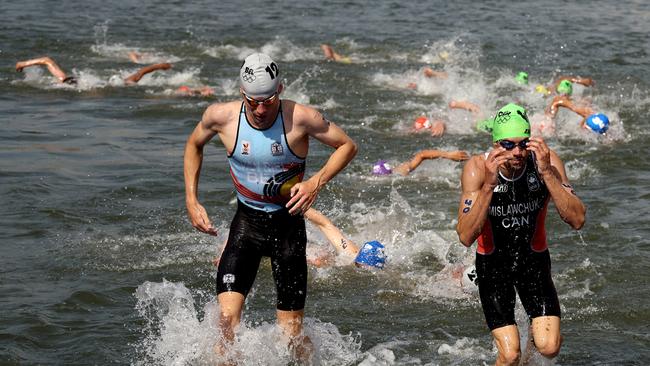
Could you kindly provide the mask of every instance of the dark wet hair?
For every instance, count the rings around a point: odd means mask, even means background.
[[[71,85],[76,85],[77,83],[77,79],[73,76],[69,76],[62,80],[63,83]]]

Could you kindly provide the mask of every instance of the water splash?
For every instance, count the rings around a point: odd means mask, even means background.
[[[253,324],[242,323],[236,331],[236,339],[227,355],[220,357],[214,351],[214,347],[220,336],[216,321],[219,310],[216,302],[209,302],[204,305],[202,319],[197,309],[193,294],[182,284],[164,280],[159,283],[145,282],[136,289],[135,295],[137,300],[136,309],[145,322],[142,331],[144,337],[136,346],[138,357],[133,364],[140,365],[154,364],[169,365],[197,364],[202,365],[213,364],[231,356],[235,356],[239,365],[286,365],[291,359],[284,340],[278,328],[273,324],[264,322]],[[361,342],[357,335],[342,335],[334,325],[311,318],[305,318],[304,332],[312,340],[315,350],[313,359],[314,365],[350,365],[361,357]]]

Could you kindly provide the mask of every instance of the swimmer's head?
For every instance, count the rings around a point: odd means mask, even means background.
[[[392,174],[392,167],[384,160],[379,160],[373,165],[372,172],[375,175],[388,175]]]
[[[261,53],[254,53],[245,58],[239,74],[240,86],[242,90],[247,96],[255,98],[267,98],[278,92],[280,84],[279,69],[277,65],[268,55]]]
[[[585,125],[587,127],[591,130],[599,134],[604,134],[608,130],[609,126],[609,120],[607,116],[601,113],[597,113],[599,114],[594,114],[589,116],[586,120]]]
[[[510,103],[499,110],[495,116],[492,131],[493,143],[504,139],[524,137],[530,137],[530,123],[528,119],[526,109],[513,103]]]
[[[545,95],[549,95],[551,92],[543,85],[538,85],[535,87],[535,91],[541,94]]]
[[[414,124],[414,128],[417,130],[427,129],[431,128],[432,125],[429,119],[425,116],[420,116],[415,119]]]
[[[469,290],[477,287],[477,278],[476,267],[473,265],[469,265],[471,266],[467,266],[463,272],[461,279],[461,284],[464,290]]]
[[[568,95],[568,96],[572,95],[572,83],[568,80],[562,80],[558,85],[556,90],[558,94],[563,95]]]
[[[477,122],[476,129],[479,131],[491,134],[493,129],[494,119],[488,119]]]
[[[527,73],[522,71],[523,72],[520,72],[516,75],[515,80],[520,84],[527,85],[528,83],[528,75]]]
[[[362,266],[369,266],[378,268],[383,269],[385,263],[386,257],[384,250],[384,246],[380,242],[376,241],[371,241],[365,243],[360,250],[355,260],[355,264]]]
[[[178,92],[189,93],[191,92],[191,90],[188,86],[184,85],[183,85],[177,88],[177,90]]]
[[[77,79],[73,76],[68,76],[61,81],[64,83],[70,85],[77,85]]]

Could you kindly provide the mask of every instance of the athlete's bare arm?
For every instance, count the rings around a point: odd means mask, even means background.
[[[423,73],[425,77],[432,78],[439,78],[444,79],[448,78],[448,74],[446,72],[442,71],[436,71],[429,67],[424,67],[423,69]]]
[[[554,151],[548,148],[544,140],[538,137],[531,137],[527,150],[534,152],[537,165],[540,174],[545,183],[554,202],[557,210],[562,219],[574,229],[579,230],[584,225],[586,209],[584,205],[578,197],[572,187],[569,181],[563,164],[561,160]]]
[[[124,79],[126,84],[134,84],[138,82],[143,76],[149,73],[159,70],[166,70],[171,68],[173,66],[169,63],[159,63],[143,67],[133,74]]]
[[[184,154],[184,171],[186,198],[186,205],[191,223],[199,231],[212,235],[217,235],[217,230],[213,227],[205,209],[199,202],[198,197],[198,188],[199,180],[203,158],[203,147],[217,134],[219,134],[228,152],[232,150],[234,142],[234,138],[227,140],[232,134],[232,124],[237,122],[239,102],[231,102],[229,103],[216,103],[207,108],[201,120],[197,125],[187,141]]]
[[[582,119],[580,123],[581,127],[584,127],[586,120],[590,115],[594,114],[594,110],[588,105],[579,106],[572,102],[571,99],[563,95],[561,96],[556,96],[551,103],[547,109],[546,114],[552,118],[555,117],[560,107],[566,108],[580,115]]]
[[[412,159],[397,166],[393,171],[399,174],[405,176],[416,169],[424,160],[440,158],[445,158],[450,160],[459,161],[468,160],[469,156],[466,152],[462,151],[447,151],[437,150],[431,149],[433,150],[423,150],[416,153]]]
[[[448,104],[449,107],[453,109],[463,109],[473,113],[473,114],[477,115],[479,114],[481,110],[479,106],[475,104],[468,101],[462,100],[451,100]]]
[[[328,182],[346,166],[356,154],[357,150],[357,146],[353,140],[341,129],[335,124],[325,119],[320,112],[310,107],[296,104],[293,113],[293,127],[302,130],[308,136],[313,137],[324,144],[332,147],[335,149],[326,163],[319,171],[307,180],[296,184],[291,189],[291,198],[285,206],[289,209],[289,213],[294,214],[306,211],[312,205],[323,186]]]
[[[546,114],[553,118],[555,117],[560,107],[564,107],[573,111],[574,105],[570,98],[564,95],[555,96],[549,105],[546,110]]]
[[[340,230],[323,214],[313,208],[309,208],[304,214],[304,217],[314,224],[326,237],[338,254],[345,252],[351,256],[356,256],[359,251],[359,247],[352,241],[346,238]]]
[[[458,223],[456,229],[462,244],[469,248],[479,235],[487,217],[488,210],[494,189],[498,182],[497,174],[499,166],[507,160],[504,156],[505,149],[499,147],[493,149],[485,159],[483,155],[478,155],[471,158],[464,168],[461,176],[462,191],[458,214]]]
[[[48,70],[51,74],[62,82],[67,79],[67,75],[52,58],[46,56],[43,57],[22,61],[17,62],[15,67],[16,71],[21,72],[25,67],[29,67],[33,66],[38,65],[46,66]]]

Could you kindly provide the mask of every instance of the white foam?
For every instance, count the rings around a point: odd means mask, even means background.
[[[243,46],[237,46],[229,44],[207,47],[203,52],[211,57],[220,58],[232,58],[242,60],[253,52],[261,52],[268,55],[277,62],[285,61],[290,62],[300,60],[314,60],[323,59],[322,51],[320,50],[319,45],[307,48],[296,45],[284,37],[276,36],[273,40],[264,44],[258,48]]]
[[[443,356],[450,356],[449,358],[453,359],[455,364],[461,365],[464,364],[474,364],[477,360],[488,361],[494,358],[493,351],[480,346],[477,339],[463,337],[455,340],[453,344],[442,343],[437,350],[438,355]]]
[[[192,293],[182,284],[164,280],[159,283],[145,282],[136,289],[137,309],[144,322],[143,332],[146,337],[136,346],[139,356],[136,365],[160,364],[164,365],[213,364],[233,356],[241,365],[285,365],[291,361],[286,341],[277,326],[272,323],[261,322],[254,324],[242,323],[236,330],[235,341],[224,356],[218,356],[213,349],[220,336],[220,330],[216,327],[219,310],[216,302],[208,302],[203,307],[203,318],[199,313]],[[313,359],[315,365],[333,365],[350,364],[361,356],[359,339],[351,334],[342,335],[334,325],[311,318],[305,318],[304,333],[311,338],[315,351]]]

